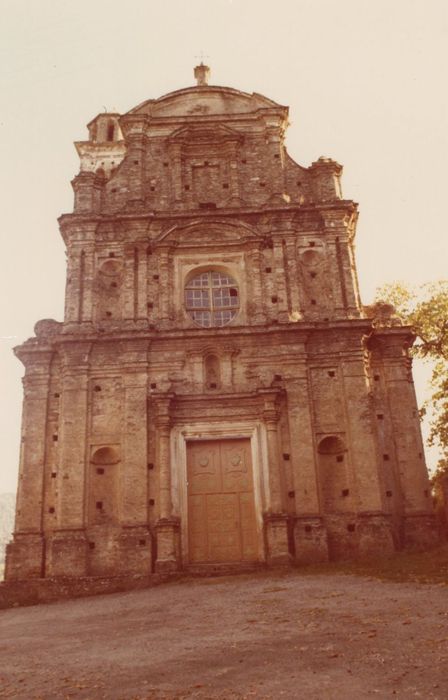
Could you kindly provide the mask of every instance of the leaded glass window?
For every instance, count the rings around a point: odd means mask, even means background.
[[[236,315],[239,308],[239,294],[237,284],[233,278],[227,274],[216,271],[209,271],[197,275],[190,279],[185,288],[185,303],[187,311],[196,323],[204,327],[226,326]]]

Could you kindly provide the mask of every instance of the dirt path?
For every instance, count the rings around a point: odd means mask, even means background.
[[[104,699],[125,700],[199,698],[316,699],[379,698],[448,698],[448,590],[447,586],[384,582],[352,576],[334,575],[303,576],[295,572],[196,580],[165,585],[153,589],[0,612],[0,698],[22,698],[26,700]]]

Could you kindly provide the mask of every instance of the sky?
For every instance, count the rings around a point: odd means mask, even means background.
[[[80,168],[73,141],[87,139],[86,124],[102,110],[125,112],[142,101],[194,84],[193,68],[202,52],[212,71],[210,83],[263,94],[291,109],[286,148],[295,160],[306,167],[323,154],[343,164],[343,196],[360,204],[356,252],[363,303],[372,302],[376,287],[396,279],[418,284],[447,277],[448,246],[444,226],[448,155],[447,106],[448,3],[444,0],[167,0],[129,0],[125,3],[112,0],[0,0],[0,97],[1,191],[2,196],[0,302],[0,493],[16,490],[23,368],[11,349],[32,335],[34,323],[43,317],[62,320],[65,276],[65,250],[58,231],[57,216],[72,211],[73,194],[70,182]],[[424,396],[428,370],[417,367],[416,381],[420,403]],[[437,453],[427,454],[430,464],[435,464]]]

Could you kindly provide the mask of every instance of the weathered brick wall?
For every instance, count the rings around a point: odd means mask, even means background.
[[[26,367],[21,466],[15,539],[8,549],[7,577],[96,576],[170,570],[188,562],[185,557],[185,434],[222,436],[252,435],[259,524],[263,529],[262,560],[299,562],[364,555],[432,541],[431,503],[407,355],[408,329],[374,327],[372,320],[363,318],[353,253],[357,205],[341,198],[339,165],[326,157],[305,168],[293,162],[283,145],[288,110],[260,96],[205,86],[144,103],[124,116],[101,114],[89,124],[90,141],[77,143],[82,170],[74,180],[75,211],[59,219],[68,254],[65,323],[44,322],[16,352]],[[221,328],[201,328],[185,308],[184,287],[195,273],[209,270],[223,271],[235,280],[240,306],[233,322]]]

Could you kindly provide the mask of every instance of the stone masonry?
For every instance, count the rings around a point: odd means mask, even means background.
[[[146,101],[123,115],[103,112],[90,122],[88,140],[76,143],[81,169],[72,182],[75,198],[74,211],[59,218],[68,258],[64,322],[43,319],[35,325],[35,335],[14,351],[25,366],[21,461],[14,537],[7,550],[6,579],[141,575],[231,563],[235,566],[310,562],[387,554],[406,546],[427,547],[435,540],[434,520],[408,351],[414,339],[385,306],[361,307],[354,256],[357,204],[341,197],[341,165],[322,157],[307,168],[293,162],[284,145],[289,110],[263,96],[208,84],[209,69],[202,64],[195,69],[197,85]]]

